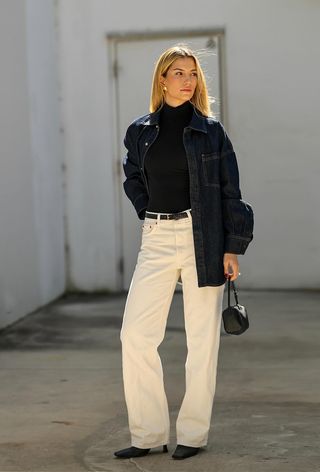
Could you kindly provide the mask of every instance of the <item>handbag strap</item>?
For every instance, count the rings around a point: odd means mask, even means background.
[[[230,284],[232,284],[232,288],[233,288],[234,295],[236,302],[237,305],[238,303],[238,298],[236,288],[234,283],[235,282],[230,280],[231,278],[231,276],[228,276],[228,305],[230,308]]]

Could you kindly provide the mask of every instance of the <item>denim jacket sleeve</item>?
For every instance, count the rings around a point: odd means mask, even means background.
[[[123,142],[127,150],[127,154],[123,157],[123,168],[126,179],[123,183],[123,187],[126,194],[132,203],[137,213],[138,217],[142,220],[144,219],[149,197],[139,168],[139,164],[137,146],[138,127],[134,124],[131,124],[128,128]]]
[[[239,173],[236,155],[231,142],[222,124],[219,121],[220,147],[220,178],[222,205],[223,221],[225,236],[224,253],[244,254],[250,242],[253,238],[254,216],[253,210],[251,205],[242,199],[241,191],[239,185]]]

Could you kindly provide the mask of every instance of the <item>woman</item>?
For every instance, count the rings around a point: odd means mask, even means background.
[[[180,276],[182,282],[185,324],[188,352],[186,364],[186,390],[176,423],[177,445],[172,457],[180,460],[195,455],[207,443],[215,388],[223,299],[226,277],[235,280],[239,274],[238,254],[244,254],[249,243],[253,238],[253,208],[241,198],[237,160],[231,143],[221,123],[211,116],[208,93],[205,78],[197,57],[187,46],[174,46],[163,52],[157,62],[154,72],[149,113],[134,120],[127,129],[124,143],[128,151],[123,163],[126,179],[123,184],[125,192],[143,223],[141,246],[127,297],[121,332],[123,379],[132,446],[115,452],[116,457],[126,458],[146,455],[154,447],[162,445],[166,453],[170,430],[168,407],[163,381],[162,365],[157,349],[164,337],[167,318],[176,284]]]

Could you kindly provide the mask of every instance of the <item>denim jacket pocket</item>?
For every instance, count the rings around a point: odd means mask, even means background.
[[[220,187],[220,172],[219,174],[220,166],[220,154],[211,152],[212,153],[202,153],[201,156],[202,170],[204,182],[204,185],[209,186]]]

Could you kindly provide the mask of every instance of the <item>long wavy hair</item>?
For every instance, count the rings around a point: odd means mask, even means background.
[[[193,95],[190,101],[204,116],[212,116],[211,107],[211,102],[214,102],[214,99],[208,95],[208,91],[204,73],[195,52],[189,47],[185,45],[178,44],[169,48],[162,53],[156,63],[153,76],[149,109],[150,112],[154,112],[163,106],[164,100],[164,92],[160,84],[161,75],[166,76],[168,70],[174,61],[179,58],[189,57],[193,58],[197,72],[198,81]]]

